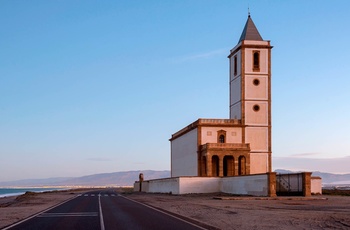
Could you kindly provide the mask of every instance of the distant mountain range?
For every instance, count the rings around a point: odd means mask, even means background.
[[[342,184],[343,185],[350,185],[350,174],[335,174],[322,172],[316,171],[314,172],[312,172],[312,176],[317,176],[322,178],[322,182],[323,184],[336,185],[336,184],[338,185]],[[274,171],[278,173],[296,173],[293,171],[286,170],[280,169],[278,169]]]
[[[164,178],[170,177],[170,170],[161,171],[147,170],[141,171],[129,171],[121,172],[107,173],[95,174],[86,176],[78,177],[62,177],[58,178],[36,179],[29,179],[13,181],[0,182],[0,187],[39,187],[48,186],[52,187],[57,186],[131,186],[135,181],[139,180],[139,174],[143,173],[145,181],[146,180]]]
[[[41,179],[30,179],[4,182],[0,182],[0,187],[37,187],[48,186],[52,187],[59,186],[132,186],[134,182],[138,180],[140,172],[144,174],[144,179],[146,180],[164,178],[170,178],[170,171],[168,170],[161,171],[147,170],[139,170],[137,171],[129,171],[109,173],[95,174],[86,176],[78,177],[64,177]],[[311,176],[318,176],[322,178],[322,183],[325,184],[336,185],[340,184],[345,185],[350,185],[350,174],[336,174],[320,172],[313,172]],[[295,173],[292,171],[279,169],[274,172],[281,173]]]

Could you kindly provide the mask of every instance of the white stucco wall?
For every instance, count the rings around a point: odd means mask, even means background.
[[[231,81],[236,77],[240,75],[241,75],[241,50],[240,50],[232,56],[230,58],[230,81]],[[235,76],[234,73],[234,56],[237,56],[237,73]]]
[[[217,132],[220,130],[225,130],[226,132],[226,143],[242,143],[242,128],[238,127],[231,127],[233,128],[227,127],[202,127],[201,138],[202,144],[209,143],[217,143],[218,141],[218,137]]]
[[[149,181],[149,185],[148,192],[153,193],[165,193],[180,194],[179,191],[179,178],[165,178],[167,179],[163,179],[153,180]]]
[[[311,177],[311,194],[322,194],[322,179],[318,177]]]
[[[268,72],[268,49],[256,48],[247,48],[245,51],[245,73],[247,74],[251,73],[255,73],[257,72],[253,72],[253,51],[260,51],[260,69],[259,73],[263,74],[267,74]]]
[[[245,89],[246,87],[245,94],[245,98],[249,100],[257,100],[255,99],[262,100],[268,100],[268,75],[246,75],[245,78]],[[255,79],[259,80],[259,84],[258,85],[254,85],[254,83],[253,83]]]
[[[222,192],[231,194],[242,195],[264,196],[268,196],[268,174],[262,174],[260,175],[251,175],[235,177],[226,177],[222,178],[218,177],[189,177],[169,178],[145,181],[143,182],[142,189],[143,192],[158,193],[186,194],[195,193],[209,193]],[[138,191],[139,185],[138,181],[134,185],[134,191]]]
[[[251,151],[255,151],[266,152],[268,151],[268,127],[247,127],[246,130],[246,143],[250,143]]]
[[[242,119],[241,114],[241,102],[239,102],[235,104],[231,106],[230,107],[230,119]]]
[[[246,124],[249,125],[262,125],[267,126],[268,124],[268,102],[266,101],[249,101],[245,102],[245,110]],[[254,111],[253,109],[254,105],[258,105],[260,107],[259,111]]]
[[[268,172],[268,153],[251,153],[250,156],[250,173],[253,174],[257,174],[264,173]]]
[[[231,101],[230,99],[231,104],[235,104],[237,102],[241,100],[241,77],[238,77],[231,81],[230,85],[231,91],[230,95],[231,97]]]
[[[268,175],[266,174],[262,174],[260,175],[251,175],[235,177],[230,177],[222,178],[221,186],[220,187],[220,191],[226,193],[244,195],[264,196],[268,196],[268,187],[269,189],[268,180]]]
[[[179,177],[180,183],[180,194],[199,193],[210,193],[219,192],[220,190],[220,186],[221,178],[215,177],[181,177],[180,179]]]
[[[142,182],[142,192],[155,193],[165,193],[180,194],[179,191],[179,178],[177,177],[175,178],[166,178],[162,179],[150,180]],[[140,186],[140,182],[135,182],[134,185],[134,191],[139,191]]]
[[[189,132],[171,141],[171,177],[188,176],[198,176],[197,148],[197,127]]]

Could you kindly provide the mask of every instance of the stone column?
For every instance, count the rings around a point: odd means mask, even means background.
[[[212,176],[212,159],[210,155],[207,155],[206,160],[207,160],[206,165],[207,163],[207,169],[206,167],[207,172],[207,176],[210,177]]]
[[[276,197],[276,173],[274,172],[269,172],[268,174],[267,172],[268,180],[268,192],[267,196],[270,197]]]
[[[223,156],[219,156],[219,175],[217,176],[222,177],[223,177],[223,159],[224,157]]]
[[[235,157],[234,160],[234,176],[238,176],[239,175],[238,170],[239,169],[238,164],[238,157]]]
[[[303,172],[302,175],[302,182],[303,196],[311,196],[311,174],[313,173],[309,172]]]

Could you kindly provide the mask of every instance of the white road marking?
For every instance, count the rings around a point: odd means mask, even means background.
[[[91,216],[98,216],[98,213],[96,212],[81,212],[79,213],[43,213],[38,215],[37,217],[73,217],[82,216],[86,217]]]
[[[95,194],[91,194],[91,196],[95,196]]]
[[[120,196],[126,199],[139,204],[147,207],[154,210],[164,214],[172,217],[181,221],[189,224],[203,230],[207,230],[207,229],[195,224],[185,220],[178,217],[165,212],[148,205],[131,199],[126,197],[119,194],[117,195]],[[188,217],[186,217],[190,219],[192,218]]]
[[[101,204],[101,198],[100,200],[101,196],[101,191],[98,196],[100,197],[98,197],[99,203],[99,207],[100,221],[101,230],[105,230],[104,222],[103,217],[102,209]]]
[[[62,202],[47,209],[35,215],[31,216],[16,223],[7,227],[2,229],[3,230],[7,230],[24,222],[31,219],[36,217],[41,214],[57,207],[72,200],[76,198],[77,196],[75,197],[73,197]],[[79,196],[81,195],[77,195]]]

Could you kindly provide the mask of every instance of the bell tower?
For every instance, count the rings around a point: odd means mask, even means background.
[[[271,139],[271,48],[270,41],[263,40],[253,21],[249,15],[246,23],[238,43],[230,52],[229,58],[230,64],[230,119],[237,119],[241,120],[242,126],[242,143],[250,144],[250,174],[266,173],[272,171],[271,162],[272,146]]]

